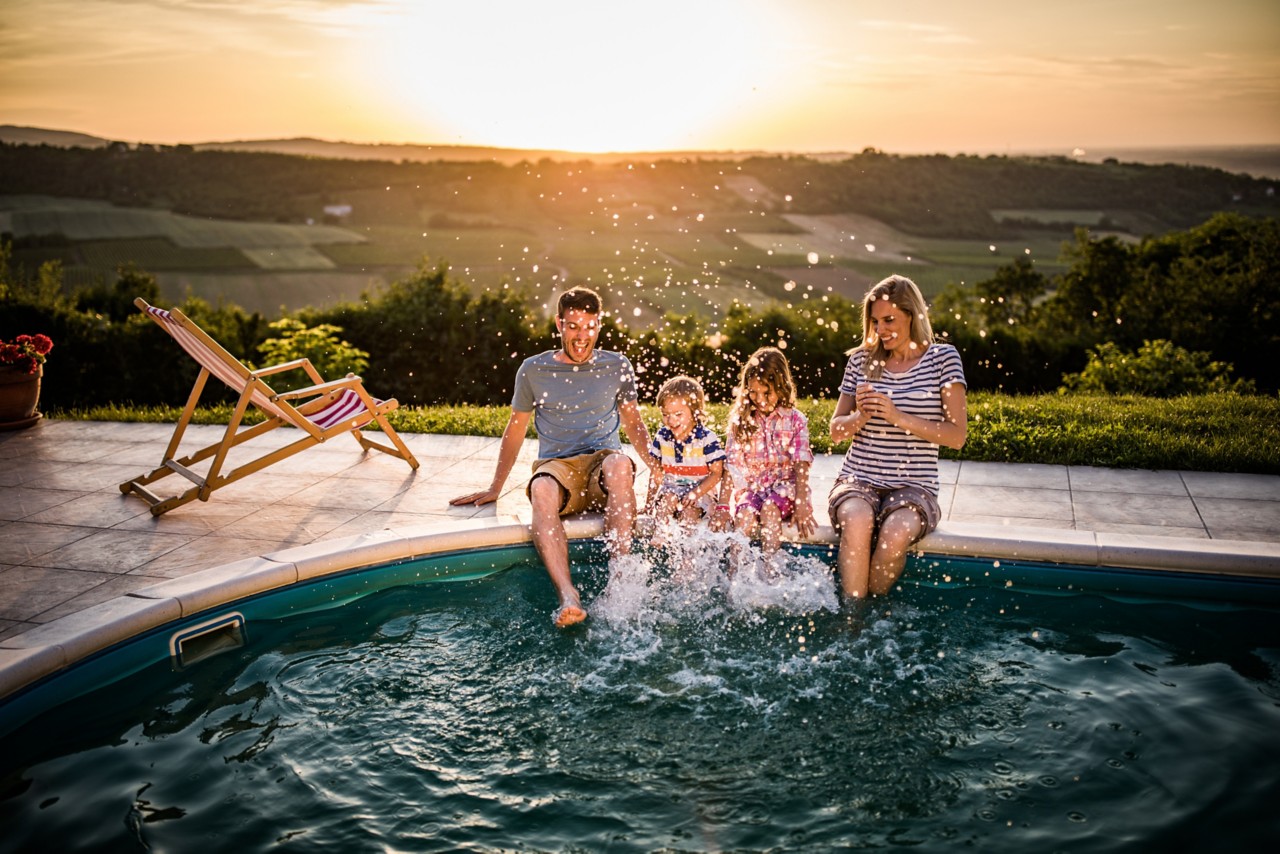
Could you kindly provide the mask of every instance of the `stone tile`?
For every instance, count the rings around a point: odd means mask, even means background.
[[[1080,522],[1076,527],[1094,531],[1099,533],[1118,534],[1125,534],[1152,537],[1199,539],[1209,539],[1209,532],[1203,527],[1185,527],[1131,524],[1116,522],[1100,521],[1090,523]]]
[[[139,497],[103,491],[81,496],[26,517],[23,521],[64,525],[79,525],[104,528],[149,512],[147,505]]]
[[[118,485],[143,473],[135,466],[110,463],[88,463],[81,465],[76,465],[50,474],[43,479],[42,485],[52,489],[91,491],[118,491]]]
[[[406,438],[406,443],[420,460],[424,457],[439,457],[456,460],[464,459],[483,454],[490,465],[496,458],[500,438],[491,437],[459,436],[432,434],[423,434],[429,438],[410,439],[402,434],[402,438]]]
[[[111,529],[166,533],[203,535],[234,526],[235,522],[261,509],[258,505],[221,501],[215,497],[206,503],[196,500],[173,509],[156,518],[148,512],[113,525]]]
[[[962,469],[959,483],[954,488],[955,492],[951,505],[951,519],[957,519],[959,515],[986,515],[1001,516],[1006,514],[1012,517],[1065,521],[1070,528],[1073,523],[1070,491],[1063,489],[1046,489],[1012,486],[978,485],[965,483],[966,469]]]
[[[235,528],[236,536],[295,544],[313,542],[328,534],[332,530],[356,517],[360,511],[342,508],[316,508],[278,504],[262,508],[237,522]]]
[[[17,565],[92,535],[96,532],[97,528],[33,523],[24,521],[0,524],[0,563]]]
[[[109,580],[110,575],[98,572],[25,566],[16,566],[0,572],[0,619],[30,621],[37,615],[61,604]]]
[[[1008,516],[977,513],[953,513],[947,518],[947,522],[955,522],[972,524],[997,526],[1007,528],[1050,528],[1064,530],[1073,530],[1074,526],[1071,518],[1042,518],[1022,516]]]
[[[375,532],[387,529],[400,530],[413,528],[436,527],[448,524],[447,517],[427,514],[392,512],[373,510],[361,514],[330,532],[324,539],[331,539]]]
[[[71,463],[46,460],[28,455],[5,458],[5,464],[0,467],[0,486],[5,487],[28,485],[34,488],[48,488],[45,480],[58,472],[75,466]]]
[[[1216,538],[1241,539],[1237,536],[1228,537],[1218,531],[1252,532],[1259,534],[1280,532],[1280,501],[1239,499],[1235,498],[1202,498],[1196,498],[1195,504],[1212,536]],[[1255,535],[1245,539],[1256,539]]]
[[[220,488],[213,493],[210,501],[230,501],[261,506],[277,502],[313,485],[324,478],[295,474],[278,474],[271,471],[262,471]]]
[[[1109,527],[1100,528],[1099,525],[1138,525],[1156,528],[1167,527],[1190,529],[1203,529],[1204,525],[1193,501],[1186,496],[1109,492],[1074,492],[1072,501],[1077,528],[1093,530],[1116,530]]]
[[[27,565],[73,569],[110,573],[124,573],[137,568],[164,554],[189,542],[193,537],[185,535],[106,530],[93,534],[68,545],[29,559]]]
[[[404,460],[379,452],[371,452],[362,461],[335,474],[334,478],[394,479],[398,479],[408,474],[419,480],[434,476],[456,464],[455,460],[437,457],[419,458],[419,466],[416,471],[412,470]]]
[[[811,478],[824,478],[833,480],[838,477],[843,461],[843,457],[834,455],[817,454],[811,466]]]
[[[82,430],[81,437],[96,437],[137,446],[158,444],[157,457],[172,436],[176,425],[172,423],[116,422],[58,422],[80,425]]]
[[[942,519],[949,519],[953,508],[956,488],[952,483],[944,482],[940,484],[939,490],[938,501]],[[821,503],[825,506],[826,504],[825,498]]]
[[[1210,531],[1210,536],[1216,540],[1238,540],[1262,543],[1280,543],[1280,529],[1263,530],[1254,528],[1235,528],[1229,525],[1214,525]],[[1280,547],[1275,554],[1280,555]]]
[[[449,500],[460,495],[479,490],[488,485],[487,481],[483,484],[471,484],[451,482],[447,483],[438,482],[415,484],[412,488],[394,495],[368,509],[389,512],[442,515],[452,515],[454,510],[449,506]]]
[[[169,579],[183,577],[209,568],[244,559],[274,552],[298,543],[289,540],[256,538],[212,534],[194,540],[154,559],[130,573]]]
[[[20,634],[36,627],[38,623],[14,620],[0,620],[0,640]]]
[[[271,466],[269,470],[277,474],[297,474],[330,476],[358,465],[363,461],[362,450],[355,440],[349,438],[350,446],[342,451],[313,448],[306,449]],[[408,464],[400,462],[405,471],[409,470]]]
[[[1191,495],[1198,499],[1202,497],[1280,501],[1280,476],[1236,473],[1181,472],[1181,476]]]
[[[123,445],[90,437],[83,439],[57,440],[39,443],[36,453],[37,458],[46,461],[82,464],[102,459],[109,459],[113,453],[121,449]]]
[[[102,583],[77,596],[71,598],[32,617],[30,622],[45,623],[140,589],[154,585],[164,579],[140,575],[128,574],[126,575],[111,575]]]
[[[411,475],[403,474],[398,478],[367,479],[363,478],[342,478],[332,477],[282,499],[281,504],[314,507],[348,508],[361,511],[369,510],[395,498],[413,485],[414,479]]]
[[[135,477],[155,469],[161,465],[164,451],[167,446],[167,438],[153,443],[143,442],[126,445],[120,450],[112,454],[109,460],[113,464],[129,466],[135,470],[134,474],[126,477]]]
[[[49,490],[27,487],[0,487],[0,520],[11,521],[22,519],[30,515],[56,506],[74,498],[80,497],[83,493],[57,490]]]
[[[1068,490],[1070,486],[1066,466],[1056,465],[962,461],[956,483],[963,485],[996,485],[1008,487],[1023,487],[1041,489]]]
[[[1179,472],[1164,470],[1113,469],[1082,466],[1069,466],[1068,471],[1072,492],[1109,492],[1183,496],[1189,494]]]

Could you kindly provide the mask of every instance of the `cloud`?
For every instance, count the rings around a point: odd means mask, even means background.
[[[968,36],[941,25],[878,19],[865,19],[859,22],[859,27],[884,32],[898,32],[918,37],[922,42],[932,44],[972,44],[976,41]]]

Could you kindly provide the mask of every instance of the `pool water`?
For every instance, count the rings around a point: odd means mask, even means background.
[[[852,607],[838,604],[829,569],[812,555],[790,556],[775,576],[759,566],[726,580],[713,542],[704,553],[625,559],[611,575],[600,562],[578,575],[593,616],[583,628],[558,632],[550,626],[551,592],[543,570],[534,562],[480,580],[389,588],[336,608],[249,622],[247,645],[179,671],[162,662],[41,715],[0,742],[0,850],[494,850],[747,850],[906,846],[918,851],[1237,850],[1280,832],[1280,634],[1275,607],[1105,596],[1072,589],[928,582],[979,573],[981,563],[935,567],[888,598]]]

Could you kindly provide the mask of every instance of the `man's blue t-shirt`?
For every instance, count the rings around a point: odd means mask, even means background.
[[[534,412],[534,426],[539,438],[539,459],[564,458],[606,449],[621,450],[619,431],[621,422],[618,404],[638,398],[633,367],[624,355],[611,351],[595,350],[590,360],[582,365],[559,362],[555,357],[559,351],[548,351],[526,359],[517,372],[512,407],[516,412]]]

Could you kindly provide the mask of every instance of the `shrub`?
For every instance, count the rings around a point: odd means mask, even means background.
[[[1086,366],[1078,373],[1064,375],[1062,391],[1119,394],[1137,394],[1156,397],[1164,397],[1221,392],[1253,393],[1255,389],[1252,380],[1232,379],[1233,367],[1226,363],[1212,360],[1210,353],[1189,351],[1165,339],[1145,340],[1136,353],[1123,351],[1113,342],[1107,342],[1090,349]]]
[[[325,380],[337,379],[349,373],[362,374],[369,364],[368,353],[339,338],[341,327],[325,323],[309,328],[297,319],[285,317],[268,325],[279,337],[268,338],[259,346],[258,351],[265,365],[275,365],[301,358],[307,358]],[[311,384],[311,380],[299,370],[295,373],[281,374],[279,380],[273,380],[272,384],[279,389],[292,389]]]

